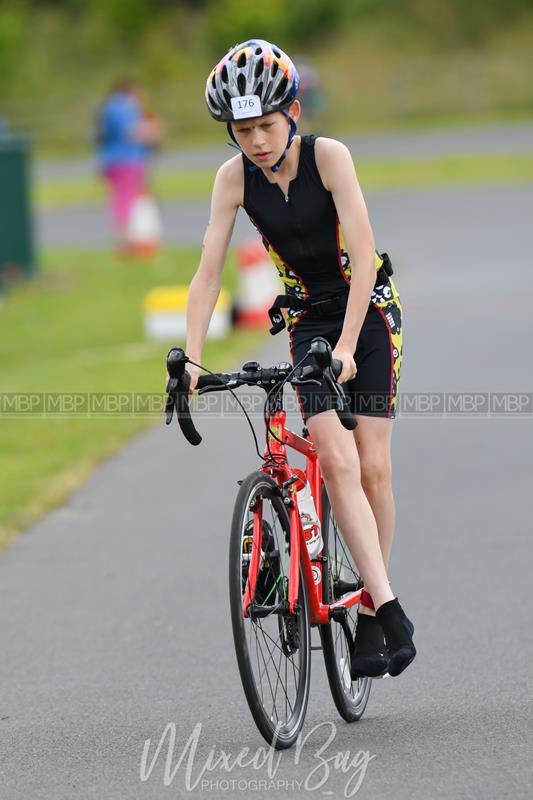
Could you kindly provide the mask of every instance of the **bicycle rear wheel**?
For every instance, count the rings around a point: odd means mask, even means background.
[[[319,626],[326,669],[333,699],[340,715],[348,722],[358,721],[362,716],[368,703],[371,686],[371,678],[365,677],[352,682],[350,671],[351,662],[350,645],[343,628],[339,622],[333,620],[328,624]],[[328,558],[323,563],[322,583],[324,603],[331,603],[339,599],[348,592],[357,590],[363,586],[363,582],[358,572],[357,567],[341,535],[333,515],[325,486],[322,493],[322,532],[324,543],[324,555]],[[357,627],[358,605],[348,608],[345,622],[353,638]]]
[[[267,742],[279,749],[290,747],[295,741],[304,722],[310,687],[310,632],[306,586],[300,569],[298,612],[291,615],[285,609],[287,600],[289,565],[289,518],[274,480],[263,472],[254,472],[242,482],[235,504],[231,530],[229,560],[229,582],[231,614],[234,642],[242,684],[249,707],[257,727]],[[248,573],[254,548],[260,549],[259,569],[251,613],[246,618],[243,614],[243,599],[249,583]],[[261,543],[255,541],[253,529],[255,515],[261,515]]]

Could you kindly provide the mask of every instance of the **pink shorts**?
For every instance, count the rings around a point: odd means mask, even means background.
[[[134,200],[140,195],[146,193],[146,169],[144,164],[138,163],[128,163],[109,167],[103,172],[110,191],[110,212],[114,223],[121,231],[126,227]]]

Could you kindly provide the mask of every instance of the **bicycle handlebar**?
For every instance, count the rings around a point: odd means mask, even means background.
[[[191,445],[199,445],[203,439],[195,427],[190,413],[189,402],[190,377],[184,366],[189,360],[182,348],[172,348],[167,355],[167,367],[169,379],[166,389],[168,394],[165,411],[167,426],[171,421],[175,410],[181,431]],[[317,337],[312,342],[309,352],[314,358],[315,366],[309,365],[301,369],[298,377],[294,377],[290,382],[296,385],[308,382],[318,382],[318,378],[323,377],[336,398],[336,410],[342,425],[348,430],[354,430],[357,422],[350,409],[343,387],[336,380],[342,370],[342,361],[332,358],[331,345],[321,337]],[[243,371],[234,373],[219,373],[199,376],[197,384],[199,394],[211,391],[222,391],[232,389],[242,385],[259,385],[268,391],[276,385],[286,381],[293,370],[293,366],[285,362],[270,368],[263,368],[256,362],[247,362],[243,367]]]

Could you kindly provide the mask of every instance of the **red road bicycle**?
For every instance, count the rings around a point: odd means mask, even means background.
[[[266,445],[262,456],[249,418],[262,466],[240,482],[231,525],[229,556],[229,586],[233,636],[242,684],[252,716],[263,738],[278,749],[289,748],[296,740],[304,722],[310,689],[311,649],[322,649],[331,693],[340,715],[349,723],[360,719],[365,711],[371,687],[370,677],[351,682],[350,659],[363,581],[337,527],[321,475],[316,451],[305,427],[301,436],[286,428],[286,413],[283,407],[283,387],[289,382],[294,385],[323,377],[337,399],[337,412],[344,427],[352,429],[358,424],[350,412],[342,386],[336,382],[342,363],[332,359],[330,344],[318,337],[309,348],[315,363],[302,368],[285,363],[265,369],[256,362],[246,362],[241,372],[201,375],[197,386],[199,393],[230,390],[242,385],[263,387],[267,394],[265,405]],[[201,440],[189,414],[189,377],[184,365],[189,360],[182,349],[174,348],[168,353],[167,366],[169,376],[166,421],[170,424],[174,410],[185,438],[196,446]],[[310,486],[322,528],[323,550],[310,560],[300,517],[295,486],[299,476],[286,457],[288,447],[306,456],[305,474]],[[310,626],[318,626],[322,646],[312,648]]]

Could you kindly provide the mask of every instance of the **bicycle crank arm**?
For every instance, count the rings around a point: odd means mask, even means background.
[[[289,611],[289,603],[284,599],[282,602],[275,605],[267,606],[255,603],[251,603],[248,609],[249,618],[264,618],[273,614],[285,616],[292,616]],[[297,605],[295,610],[299,611],[299,606]]]

